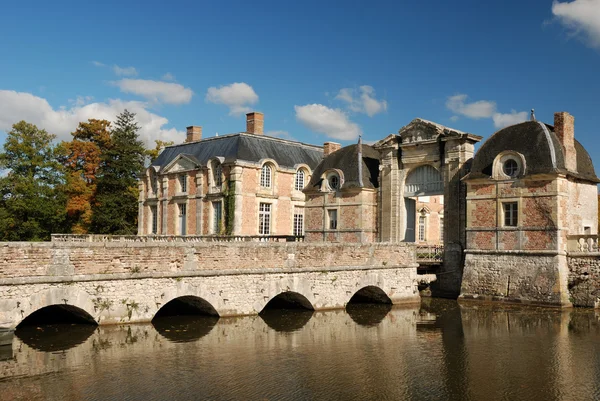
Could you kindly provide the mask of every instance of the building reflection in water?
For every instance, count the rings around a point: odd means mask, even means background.
[[[267,308],[260,316],[220,319],[195,316],[158,319],[151,325],[102,326],[95,329],[87,339],[57,356],[52,350],[20,337],[14,338],[11,357],[0,362],[0,393],[16,397],[26,388],[44,389],[27,393],[30,399],[81,399],[100,394],[106,399],[140,398],[153,399],[191,398],[218,399],[386,399],[503,400],[512,399],[551,400],[600,399],[600,328],[598,312],[591,310],[568,310],[476,304],[426,298],[419,307],[393,307],[377,305],[349,305],[348,312],[341,310],[314,313],[310,310]]]

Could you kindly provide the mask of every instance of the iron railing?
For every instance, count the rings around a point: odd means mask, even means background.
[[[416,245],[416,255],[417,263],[441,263],[443,260],[444,249],[443,245]]]
[[[103,235],[85,234],[81,235],[77,234],[52,234],[51,238],[52,242],[136,242],[149,243],[153,242],[162,243],[185,242],[304,242],[304,236],[282,235],[258,236],[245,236],[197,235],[186,235],[182,236],[172,235],[147,235],[143,236],[131,235]]]

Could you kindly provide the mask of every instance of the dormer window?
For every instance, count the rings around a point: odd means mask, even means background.
[[[261,187],[266,188],[271,188],[272,184],[272,170],[270,165],[268,164],[264,164],[261,169],[260,184]]]
[[[519,171],[519,167],[517,162],[514,159],[510,158],[503,163],[503,170],[504,174],[512,178],[514,178],[518,175]]]
[[[339,176],[335,173],[331,173],[327,178],[329,187],[331,190],[338,190],[340,187],[340,180]]]
[[[213,174],[213,180],[214,186],[219,187],[222,185],[222,167],[221,163],[216,162],[214,165]]]
[[[299,169],[296,173],[295,178],[295,184],[294,186],[295,190],[300,191],[304,189],[305,183],[305,173],[303,169]]]
[[[526,174],[526,162],[524,156],[518,152],[510,151],[505,151],[496,156],[493,166],[493,178],[499,180],[504,180],[515,179]]]

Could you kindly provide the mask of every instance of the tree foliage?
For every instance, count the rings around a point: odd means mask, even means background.
[[[111,145],[110,122],[103,120],[89,119],[88,122],[81,122],[76,131],[72,133],[73,141],[61,143],[62,162],[66,170],[66,181],[65,192],[67,199],[66,211],[68,216],[71,232],[80,234],[88,232],[92,221],[92,205],[95,200],[97,176],[101,163],[101,156]]]
[[[92,218],[91,231],[95,233],[110,234],[135,234],[137,230],[138,201],[138,178],[143,171],[145,156],[147,152],[139,138],[138,133],[140,128],[135,121],[135,114],[126,110],[118,116],[111,134],[110,145],[100,155],[101,162],[97,175],[97,183],[95,201],[92,205]]]
[[[155,148],[151,149],[147,149],[145,152],[146,155],[151,161],[157,158],[164,148],[168,146],[172,145],[175,143],[173,141],[169,141],[155,140]]]
[[[0,241],[16,241],[29,240],[33,241],[48,240],[52,232],[62,231],[65,217],[65,199],[62,192],[63,176],[63,168],[57,160],[58,152],[57,148],[53,143],[54,136],[25,121],[20,121],[12,126],[3,147],[4,151],[0,155],[0,169],[5,169],[9,172],[0,179]]]

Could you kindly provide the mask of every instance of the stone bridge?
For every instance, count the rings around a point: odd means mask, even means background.
[[[213,315],[230,316],[259,314],[274,297],[313,310],[343,308],[355,296],[395,304],[419,301],[418,282],[433,278],[418,275],[414,246],[407,244],[376,243],[362,244],[284,242],[148,242],[104,239],[96,242],[57,241],[42,243],[0,243],[0,328],[13,329],[31,314],[48,306],[56,306],[85,320],[99,324],[149,322],[165,305],[179,302]]]

